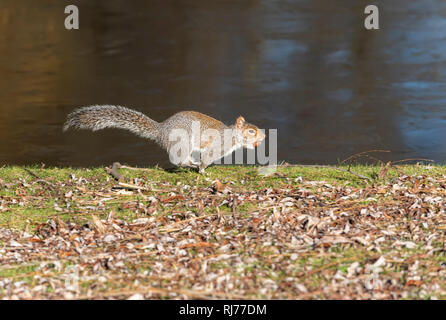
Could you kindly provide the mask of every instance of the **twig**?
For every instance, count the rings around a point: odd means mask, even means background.
[[[148,191],[152,191],[152,190],[145,187],[135,185],[122,182],[118,182],[118,186],[120,186],[127,189],[138,190]]]
[[[415,158],[409,158],[411,159],[407,159],[399,160],[391,162],[391,165],[395,165],[395,164],[404,162],[413,161],[422,161],[431,162],[435,162],[435,161],[431,159]]]
[[[112,165],[111,169],[109,168],[105,168],[106,172],[113,176],[117,181],[123,181],[124,179],[124,177],[120,174],[118,173],[118,169],[122,167],[120,163],[118,162],[114,162]]]
[[[138,170],[149,171],[153,169],[148,168],[142,168],[134,167],[123,165],[122,164],[120,168],[124,169],[133,170]]]
[[[179,225],[184,223],[188,223],[192,221],[198,220],[211,217],[218,215],[218,213],[213,213],[215,214],[209,214],[196,217],[194,217],[176,222],[163,227],[158,229],[159,232],[170,232],[170,230],[174,230],[176,231],[178,229],[172,229],[173,226]],[[152,231],[153,233],[153,229],[149,231]],[[183,228],[179,229],[180,230]]]
[[[50,182],[47,181],[42,178],[29,169],[28,168],[24,168],[24,170],[30,174],[32,176],[38,179],[38,180],[35,181],[38,182],[43,183],[47,185],[52,189],[56,189],[56,186]]]
[[[106,172],[113,176],[118,182],[118,186],[128,189],[135,190],[139,190],[157,192],[162,192],[165,190],[160,190],[151,188],[151,189],[145,187],[139,186],[136,185],[123,182],[125,180],[124,176],[118,173],[118,169],[122,168],[134,170],[138,170],[140,168],[135,168],[121,165],[119,162],[114,162],[110,170],[110,168],[105,168]],[[142,169],[145,170],[150,170],[148,169]]]
[[[369,156],[366,154],[371,153],[375,153],[379,152],[384,153],[388,153],[392,151],[388,150],[385,150],[377,149],[375,150],[371,150],[358,153],[352,155],[340,162],[340,164],[342,164],[350,160],[356,159],[363,156]],[[376,160],[380,161],[379,159]]]
[[[372,181],[372,179],[371,178],[358,173],[354,172],[349,169],[344,169],[337,167],[333,167],[333,169],[334,169],[345,172],[349,173],[363,179],[370,181]]]

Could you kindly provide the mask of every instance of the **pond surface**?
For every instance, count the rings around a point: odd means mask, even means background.
[[[221,1],[86,1],[76,1],[80,11],[80,30],[67,32],[64,27],[64,1],[42,0],[2,0],[0,18],[0,164],[40,164],[66,166],[96,166],[115,162],[144,166],[168,163],[168,157],[153,143],[119,130],[61,132],[67,114],[77,107],[95,104],[117,104],[136,108],[159,122],[181,110],[194,109],[231,124],[240,114],[261,128],[278,128],[278,159],[293,163],[335,163],[355,153],[373,149],[387,149],[393,152],[379,155],[381,159],[429,158],[441,163],[446,161],[446,2],[429,0],[398,0],[375,2],[380,8],[380,31],[368,31],[363,27],[365,2],[354,0],[269,1],[265,0]]]

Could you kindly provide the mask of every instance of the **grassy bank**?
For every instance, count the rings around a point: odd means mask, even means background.
[[[10,167],[0,168],[0,298],[31,299],[36,298],[222,298],[343,299],[347,298],[378,299],[425,299],[446,297],[446,258],[444,254],[446,174],[446,167],[419,165],[386,167],[360,166],[333,168],[305,167],[281,167],[267,176],[261,175],[256,167],[211,167],[204,176],[188,170],[169,172],[155,168],[140,170],[120,169],[126,180],[120,186],[103,168],[81,169],[64,168]]]

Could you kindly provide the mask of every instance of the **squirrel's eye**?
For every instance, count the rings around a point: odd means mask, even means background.
[[[248,132],[252,135],[256,134],[255,133],[255,130],[253,129],[249,129]]]

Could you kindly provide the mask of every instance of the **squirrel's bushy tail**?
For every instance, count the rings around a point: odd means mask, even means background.
[[[94,106],[84,107],[77,109],[68,115],[67,120],[64,125],[63,131],[65,131],[70,128],[83,129],[88,129],[94,131],[106,128],[116,128],[129,130],[133,133],[142,137],[151,139],[158,140],[159,136],[159,123],[151,119],[142,113],[137,111],[120,106],[104,105],[96,105]]]

